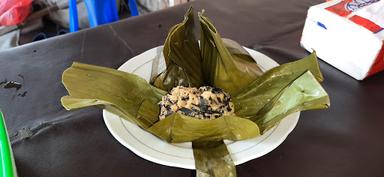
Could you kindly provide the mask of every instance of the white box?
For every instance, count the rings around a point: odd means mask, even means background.
[[[384,70],[384,0],[332,0],[309,8],[301,40],[301,44],[306,50],[310,51],[315,50],[319,58],[323,60],[358,80],[361,80],[380,71]]]

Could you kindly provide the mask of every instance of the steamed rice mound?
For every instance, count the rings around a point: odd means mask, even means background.
[[[168,94],[162,97],[162,101],[160,103],[160,114],[159,116],[160,120],[173,113],[181,113],[181,114],[200,119],[214,119],[226,115],[234,115],[234,106],[231,100],[230,95],[222,90],[223,89],[207,86],[203,86],[199,88],[178,86],[172,89]]]

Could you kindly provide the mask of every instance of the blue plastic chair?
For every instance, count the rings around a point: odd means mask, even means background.
[[[108,23],[119,20],[118,11],[116,5],[116,1],[114,0],[84,0],[88,12],[88,16],[90,27],[94,27],[103,24]],[[78,31],[78,16],[77,11],[76,0],[69,0],[69,6],[70,26],[70,30],[71,32]],[[135,0],[128,0],[128,4],[131,14],[131,16],[137,16],[139,15],[136,2]]]
[[[131,16],[138,16],[139,14],[136,2],[135,0],[128,0],[128,4],[131,14]]]

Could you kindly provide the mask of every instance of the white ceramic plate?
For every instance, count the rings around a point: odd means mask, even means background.
[[[191,143],[172,144],[165,142],[135,125],[105,110],[103,110],[103,116],[107,127],[113,136],[123,145],[139,156],[153,162],[164,165],[189,169],[195,169],[193,151],[191,147]],[[280,145],[286,138],[296,125],[299,118],[300,113],[294,113],[285,118],[276,126],[261,136],[251,139],[240,141],[230,142],[232,141],[226,141],[228,149],[235,164],[238,165],[262,156],[268,153]],[[152,64],[155,58],[160,57],[159,64],[160,71],[165,69],[164,59],[162,53],[162,46],[149,50],[129,60],[120,67],[119,70],[136,74],[149,81],[152,69]],[[252,49],[245,48],[257,62],[263,70],[267,70],[279,65],[274,60]]]

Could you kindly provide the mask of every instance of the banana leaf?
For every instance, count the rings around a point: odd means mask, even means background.
[[[180,86],[185,86],[187,87],[191,85],[187,75],[184,69],[176,65],[168,65],[166,70],[162,72],[158,75],[151,81],[154,86],[163,90],[170,91],[173,87]]]
[[[285,117],[292,113],[300,111],[318,109],[324,109],[329,107],[330,101],[326,91],[322,88],[320,84],[315,78],[309,70],[296,79],[290,84],[286,87],[276,96],[260,110],[258,114],[250,118],[250,120],[255,121],[260,127],[261,131],[265,132],[267,130],[273,127]]]
[[[153,80],[154,85],[159,88],[165,90],[169,91],[174,87],[180,85],[194,87],[199,87],[203,85],[202,69],[201,64],[202,61],[199,48],[199,45],[194,35],[194,22],[193,11],[191,7],[185,15],[183,22],[172,27],[165,41],[163,51],[167,70],[163,72],[155,78]]]
[[[148,128],[156,122],[158,121],[159,108],[158,103],[166,92],[163,91],[152,86],[143,79],[133,74],[128,73],[108,68],[78,63],[74,63],[71,67],[65,70],[62,77],[62,81],[70,96],[66,96],[61,99],[62,104],[67,110],[82,108],[90,106],[102,106],[106,109],[138,125],[143,128]]]
[[[219,141],[224,139],[233,140],[242,140],[251,138],[260,135],[259,129],[256,124],[249,120],[234,116],[223,116],[219,118],[211,120],[203,120],[194,118],[180,114],[175,113],[158,122],[147,130],[162,139],[168,142],[172,143],[176,143],[198,141]]]
[[[259,130],[256,124],[249,120],[234,116],[226,116],[213,120],[202,120],[175,113],[158,122],[159,108],[158,104],[165,92],[154,87],[149,84],[143,79],[133,74],[123,72],[108,68],[78,63],[75,63],[63,73],[63,82],[70,95],[62,98],[62,104],[67,110],[82,108],[92,106],[102,106],[109,111],[137,124],[141,127],[145,129],[164,140],[172,143],[189,142],[196,140],[220,140],[224,139],[235,140],[241,140],[251,138],[259,135]]]
[[[243,71],[246,71],[250,73],[256,77],[256,76],[260,76],[264,73],[263,72],[257,63],[249,53],[239,44],[235,41],[226,38],[222,38],[223,43],[233,58],[234,64]]]
[[[233,161],[228,151],[226,146],[222,140],[220,141],[196,141],[192,142],[193,151],[195,160],[196,172],[196,177],[236,177],[236,169]]]
[[[151,86],[144,80],[135,75],[107,68],[78,63],[75,63],[63,73],[63,82],[70,96],[66,96],[62,98],[62,104],[67,110],[82,108],[90,106],[101,106],[109,111],[135,123],[160,138],[171,143],[189,142],[193,142],[194,148],[195,161],[197,166],[197,176],[207,176],[208,174],[218,176],[228,174],[236,175],[236,170],[224,143],[222,143],[222,139],[235,140],[242,140],[258,136],[260,134],[258,126],[253,122],[249,120],[234,116],[225,116],[212,120],[201,120],[175,113],[161,121],[158,121],[159,108],[158,103],[165,92]],[[212,144],[217,144],[213,148]],[[219,144],[214,142],[220,142]]]
[[[255,115],[274,97],[282,90],[286,87],[301,75],[309,70],[312,73],[314,73],[315,78],[320,81],[323,79],[320,70],[317,60],[316,54],[315,52],[302,59],[294,62],[284,64],[277,67],[271,69],[255,80],[249,85],[241,90],[237,93],[233,95],[233,98],[235,106],[236,115],[239,115],[243,117],[247,117],[251,115]]]
[[[261,73],[261,71],[254,60],[244,53],[240,48],[238,44],[233,45],[228,41],[224,43],[219,34],[207,17],[200,13],[199,15],[199,19],[201,27],[200,47],[202,58],[204,78],[206,84],[221,88],[230,94],[234,93],[248,85],[258,77]]]
[[[270,111],[275,107],[283,105],[286,103],[277,102],[284,92],[295,83],[297,88],[306,88],[308,87],[314,91],[317,91],[322,94],[316,95],[318,99],[322,100],[322,102],[316,102],[317,106],[324,108],[328,107],[329,103],[329,99],[327,93],[322,88],[320,84],[314,84],[313,82],[322,81],[323,79],[317,60],[316,54],[315,52],[300,60],[281,65],[270,70],[265,73],[264,74],[242,90],[236,95],[234,95],[233,101],[235,105],[235,114],[241,117],[251,119],[257,122],[263,132],[268,128],[276,124],[263,125],[266,121],[264,115]],[[308,82],[295,82],[298,78],[308,71],[314,75],[310,75],[315,79],[308,79]],[[308,100],[300,100],[303,102],[309,102],[305,104],[310,104],[312,97],[304,97]],[[280,119],[278,115],[274,122],[277,123]],[[293,95],[292,94],[292,99],[296,99],[293,96],[303,96],[301,95]],[[292,102],[286,102],[292,105]],[[298,92],[302,90],[295,90]],[[289,101],[288,99],[283,101]],[[304,110],[303,108],[298,110]],[[280,113],[283,115],[288,115]]]

